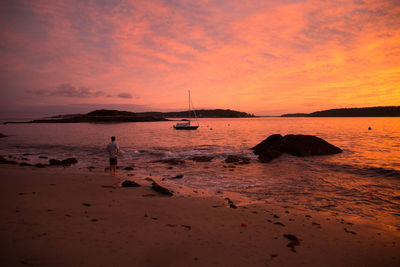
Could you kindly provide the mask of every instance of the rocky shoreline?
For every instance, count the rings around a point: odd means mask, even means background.
[[[333,145],[318,137],[309,135],[287,135],[283,138],[280,134],[275,134],[270,136],[251,149],[258,158],[260,162],[267,163],[280,156],[284,153],[288,153],[294,156],[304,157],[304,156],[327,155],[341,153],[341,149]],[[0,164],[8,164],[26,166],[35,166],[39,168],[59,166],[66,167],[79,163],[77,158],[56,159],[45,156],[39,156],[39,158],[48,160],[48,164],[38,163],[34,164],[28,163],[29,159],[25,157],[31,154],[24,154],[20,157],[0,155]],[[212,156],[195,156],[187,159],[179,158],[172,158],[153,160],[152,163],[160,163],[172,166],[185,164],[186,160],[205,163],[213,161],[216,158]],[[227,155],[223,162],[232,165],[237,165],[250,164],[252,158],[235,155]],[[118,169],[133,170],[133,165],[123,167],[119,166]],[[87,168],[90,170],[96,169],[92,165]]]

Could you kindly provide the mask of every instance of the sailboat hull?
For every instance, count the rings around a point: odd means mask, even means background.
[[[179,130],[196,130],[199,126],[194,125],[182,126],[174,125],[174,129]]]

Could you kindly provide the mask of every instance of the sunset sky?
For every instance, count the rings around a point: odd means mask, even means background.
[[[91,111],[96,108],[114,108],[135,111],[166,111],[187,109],[187,90],[191,90],[195,108],[227,108],[262,115],[279,115],[284,113],[305,112],[334,108],[400,105],[400,0],[310,1],[291,0],[271,1],[219,0],[187,1],[181,0],[83,1],[37,0],[33,1],[1,0],[0,5],[1,44],[0,49],[1,112],[3,116],[32,114],[32,116]]]

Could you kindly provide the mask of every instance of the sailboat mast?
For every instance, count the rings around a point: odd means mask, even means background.
[[[190,90],[188,90],[189,101],[188,106],[189,104],[188,109],[189,112],[188,113],[190,118],[190,110],[191,112],[190,104],[191,100],[190,95]]]

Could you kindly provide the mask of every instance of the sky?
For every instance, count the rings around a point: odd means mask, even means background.
[[[135,111],[174,111],[187,109],[189,89],[195,108],[218,108],[238,110],[259,115],[280,115],[286,113],[309,112],[334,108],[400,105],[400,0],[326,0],[322,1],[280,0],[200,0],[130,0],[123,1],[1,0],[0,8],[0,116],[38,116],[86,112],[100,108],[105,108]]]

